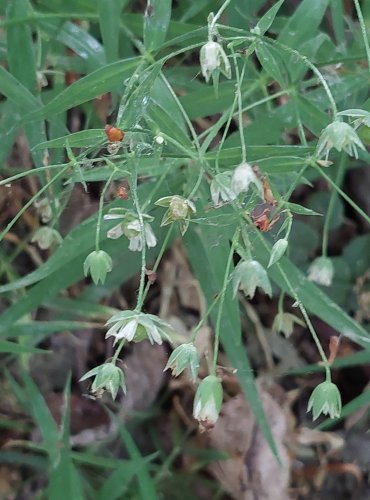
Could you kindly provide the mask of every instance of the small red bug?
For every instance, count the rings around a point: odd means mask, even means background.
[[[107,124],[104,129],[108,139],[110,143],[115,142],[120,142],[123,140],[125,133],[120,129]]]

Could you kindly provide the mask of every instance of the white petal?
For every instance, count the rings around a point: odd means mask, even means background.
[[[135,335],[137,329],[138,323],[136,319],[134,319],[127,323],[116,335],[116,340],[125,338],[128,341],[132,341]]]
[[[149,224],[145,224],[145,233],[147,246],[150,248],[153,247],[155,247],[157,243],[157,240],[153,231],[152,230],[150,225]]]
[[[129,246],[129,250],[134,251],[141,251],[142,249],[142,239],[141,235],[139,235],[129,239],[130,243]]]
[[[111,239],[118,239],[123,234],[122,227],[121,223],[111,228],[107,233],[107,237]]]

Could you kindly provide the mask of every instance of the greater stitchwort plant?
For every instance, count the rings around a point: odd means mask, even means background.
[[[368,285],[370,268],[367,203],[370,155],[369,33],[370,7],[355,0],[356,17],[339,2],[302,1],[196,2],[147,1],[145,13],[133,2],[75,1],[71,13],[58,2],[14,0],[1,9],[0,56],[2,159],[16,145],[2,176],[1,286],[2,304],[0,352],[7,353],[4,374],[24,408],[29,396],[32,418],[46,427],[37,446],[52,475],[75,474],[79,464],[109,467],[109,477],[97,496],[105,495],[121,470],[125,483],[115,497],[136,498],[130,475],[139,483],[140,496],[154,498],[150,475],[157,474],[155,484],[161,485],[177,457],[175,449],[161,465],[153,464],[140,476],[153,457],[142,458],[121,422],[140,412],[141,423],[172,401],[177,413],[171,424],[179,444],[178,425],[214,432],[224,403],[243,391],[260,431],[276,457],[280,454],[270,416],[254,376],[260,370],[284,377],[307,373],[301,360],[310,359],[321,374],[310,379],[312,393],[309,399],[300,378],[295,380],[298,397],[315,419],[323,415],[335,420],[341,418],[341,382],[332,371],[341,352],[340,337],[359,346],[346,348],[356,357],[358,348],[367,349],[369,340]],[[110,415],[129,453],[130,467],[121,461],[113,473],[111,458],[96,459],[70,450],[69,421],[69,389],[65,389],[60,430],[47,409],[40,410],[33,400],[43,401],[28,374],[39,343],[44,349],[50,335],[68,333],[75,343],[77,374],[84,391],[108,404]],[[153,362],[163,380],[157,383],[154,375],[147,375],[146,397],[152,403],[163,388],[163,397],[148,418],[133,405],[116,423],[113,413],[134,403],[141,369],[152,369]],[[71,498],[91,497],[83,488],[87,478],[65,494]],[[60,499],[53,475],[49,494]],[[88,335],[89,353],[78,354]],[[327,335],[328,328],[337,341],[335,350]],[[16,370],[11,363],[17,354],[20,362]],[[22,395],[18,374],[28,395]],[[154,458],[162,460],[164,447]],[[356,399],[354,410],[364,404]],[[180,398],[185,389],[190,397]]]

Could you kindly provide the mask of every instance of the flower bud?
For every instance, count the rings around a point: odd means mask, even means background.
[[[112,260],[108,253],[101,250],[97,250],[90,253],[87,257],[84,263],[84,275],[86,276],[90,273],[93,281],[97,286],[99,279],[103,285],[106,278],[107,273],[112,270]]]
[[[218,71],[224,74],[227,78],[231,78],[231,67],[228,59],[222,47],[218,42],[213,41],[209,41],[204,45],[203,45],[200,51],[200,62],[202,74],[208,84],[211,77]]]
[[[280,311],[276,316],[273,322],[272,329],[275,333],[282,332],[287,339],[293,332],[294,324],[297,324],[305,327],[305,323],[299,318],[293,314]]]
[[[209,430],[214,427],[219,415],[222,405],[223,393],[221,381],[214,375],[210,375],[201,381],[196,392],[193,409],[193,417],[199,421],[200,429],[202,431]]]
[[[288,246],[288,241],[285,239],[280,239],[273,245],[272,249],[269,262],[268,267],[270,267],[278,261],[284,254]]]
[[[271,283],[270,282],[266,271],[258,261],[254,260],[247,261],[243,261],[239,262],[234,271],[233,276],[233,281],[234,297],[237,293],[239,287],[242,289],[246,296],[253,298],[257,287],[260,287],[265,293],[271,297],[272,293]]]
[[[112,363],[105,363],[86,373],[79,381],[83,381],[91,377],[95,376],[91,388],[91,392],[100,397],[106,389],[111,395],[114,400],[116,397],[120,386],[125,394],[126,392],[126,388],[124,374],[121,369]]]
[[[177,377],[179,375],[188,367],[190,370],[192,380],[195,381],[196,380],[199,367],[199,361],[198,354],[196,348],[192,342],[187,344],[183,344],[177,347],[172,353],[165,367],[164,371],[171,369],[172,375]]]
[[[49,249],[53,244],[60,244],[63,240],[59,232],[56,230],[48,226],[41,226],[35,233],[32,238],[31,243],[37,243],[40,249],[45,250]]]
[[[336,385],[330,381],[326,380],[326,381],[318,385],[314,390],[309,400],[307,410],[308,412],[312,410],[313,414],[313,420],[316,420],[322,412],[323,415],[329,415],[330,418],[339,418],[341,414],[341,395]]]
[[[322,256],[317,258],[313,261],[309,267],[308,272],[308,280],[313,281],[320,285],[329,286],[332,284],[332,280],[334,275],[334,267],[330,259]]]

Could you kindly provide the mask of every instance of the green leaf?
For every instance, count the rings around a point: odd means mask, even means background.
[[[9,99],[25,110],[30,112],[40,107],[40,104],[34,95],[18,80],[10,73],[0,66],[0,81],[1,93]],[[14,107],[13,112],[14,114]]]
[[[56,114],[60,113],[97,97],[116,88],[121,85],[125,79],[129,77],[136,68],[139,62],[139,58],[132,58],[119,61],[105,66],[78,80],[68,87],[39,111],[26,115],[25,119],[27,122],[37,119],[48,118]]]
[[[43,440],[43,444],[47,452],[53,468],[56,467],[60,459],[59,434],[57,427],[48,407],[41,393],[32,379],[25,370],[22,370],[22,377],[29,406],[29,410],[39,429]]]
[[[102,145],[107,139],[104,129],[89,129],[69,134],[65,136],[54,139],[37,144],[33,149],[64,148],[68,145],[72,148],[75,147],[98,147]]]
[[[289,202],[285,202],[282,204],[292,212],[300,215],[311,216],[321,216],[324,215],[311,209],[305,207],[301,205]]]
[[[3,353],[9,353],[13,354],[24,353],[47,353],[49,352],[41,349],[39,349],[33,348],[23,344],[19,344],[14,342],[10,342],[5,340],[0,340],[0,352]]]
[[[117,122],[118,126],[124,130],[135,127],[143,116],[147,108],[150,101],[150,95],[152,87],[160,72],[163,63],[156,63],[145,75],[137,88],[132,93],[126,102],[121,103],[118,113]]]
[[[147,51],[150,52],[159,48],[163,43],[165,41],[168,28],[171,17],[172,0],[148,0],[144,18],[144,44]]]
[[[271,47],[266,44],[262,42],[257,44],[255,50],[258,59],[260,63],[263,68],[275,81],[279,83],[281,87],[285,87],[285,80],[281,68],[285,67],[284,66],[283,62],[278,52]]]
[[[281,6],[284,2],[286,0],[278,0],[260,19],[256,25],[254,29],[258,34],[263,35],[268,31],[272,24]]]
[[[32,94],[36,94],[36,64],[31,30],[29,26],[16,23],[7,27],[7,55],[10,71],[14,77],[20,81]],[[30,3],[26,0],[13,0],[8,3],[7,16],[7,21],[15,21],[20,18],[24,18],[27,13],[32,16],[32,11]]]
[[[323,18],[330,0],[304,0],[300,2],[298,7],[284,26],[278,38],[279,42],[290,46],[297,49],[301,43],[308,40],[314,36]]]
[[[65,22],[61,27],[58,23],[46,22],[45,21],[40,24],[42,28],[47,34],[75,52],[79,57],[86,61],[88,72],[93,71],[107,64],[106,61],[105,52],[101,44],[89,33],[73,22]]]
[[[127,0],[98,0],[98,6],[100,30],[102,35],[103,43],[107,61],[109,63],[116,61],[119,56],[119,38],[121,15],[122,8],[127,2]]]

